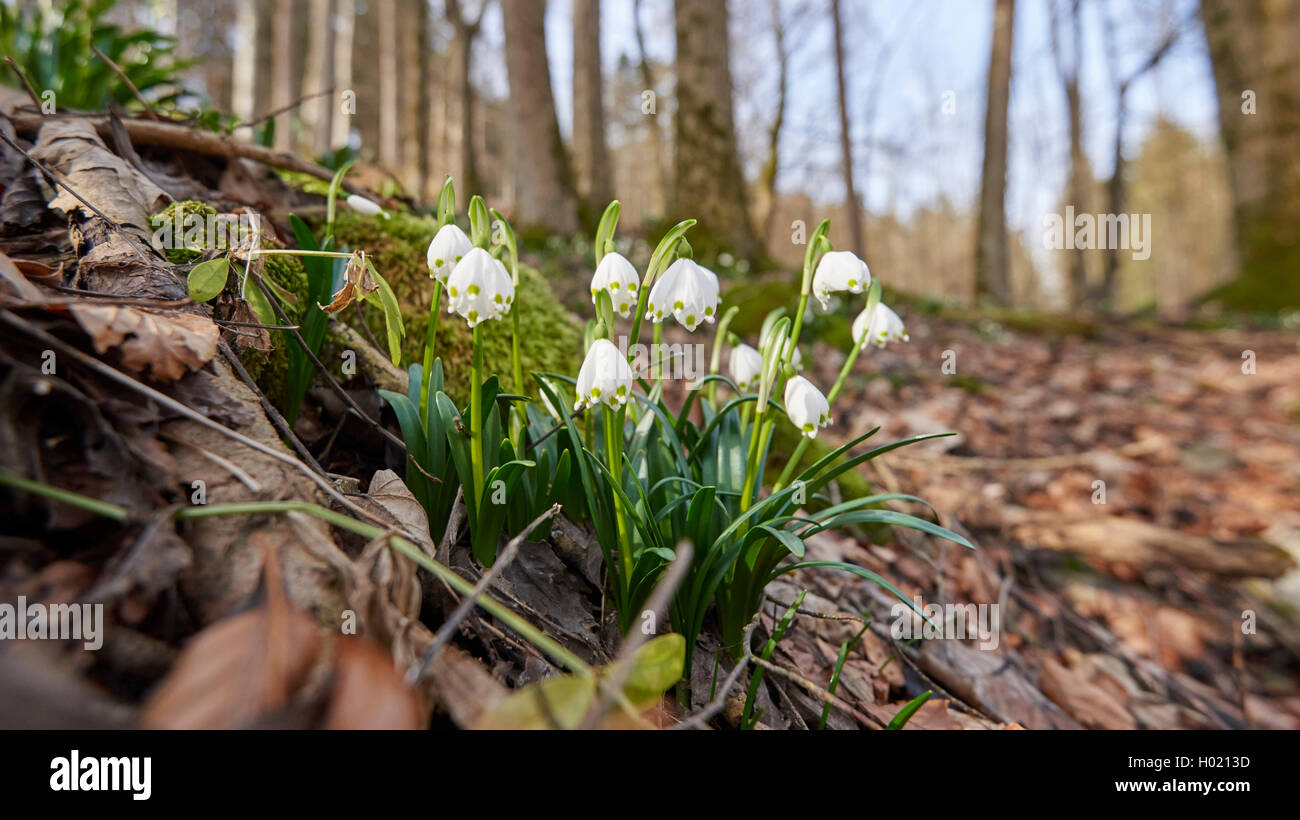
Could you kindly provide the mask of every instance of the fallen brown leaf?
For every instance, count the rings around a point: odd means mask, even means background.
[[[121,348],[123,365],[139,374],[150,373],[153,378],[168,381],[176,381],[189,370],[198,370],[215,356],[220,335],[215,324],[205,317],[179,312],[159,313],[126,306],[77,304],[70,307],[72,314],[91,337],[96,351],[101,354],[114,347]]]

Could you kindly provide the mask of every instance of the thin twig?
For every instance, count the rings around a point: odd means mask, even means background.
[[[122,80],[132,94],[144,107],[148,115],[155,120],[164,120],[144,97],[140,91],[121,68],[111,59],[92,43],[91,48],[94,54],[107,64],[110,69]]]
[[[405,453],[406,449],[404,441],[390,432],[367,414],[353,398],[337,381],[317,356],[296,327],[290,331],[300,348],[323,376],[332,389],[349,408],[356,415]],[[293,324],[279,303],[278,299],[264,282],[262,277],[257,271],[249,270],[254,282],[261,290],[280,320],[286,325]]]
[[[727,697],[731,689],[735,686],[743,672],[754,657],[751,649],[752,635],[760,620],[756,615],[745,628],[741,639],[744,655],[734,666],[720,688],[716,690],[714,698],[699,711],[672,728],[678,730],[707,728],[710,720],[725,707]]]
[[[610,667],[611,672],[606,678],[598,678],[599,697],[595,699],[579,726],[582,731],[596,729],[600,719],[622,692],[623,686],[633,670],[632,657],[647,640],[649,636],[639,629],[633,629],[625,639]],[[644,611],[658,613],[665,610],[692,563],[693,549],[689,541],[683,541],[674,548],[676,556],[646,602]]]
[[[878,717],[862,711],[846,701],[828,692],[813,682],[792,671],[760,657],[754,656],[752,662],[766,670],[790,680],[810,694],[826,703],[830,704],[852,716],[861,723],[873,723],[882,728],[886,726],[885,722]]]
[[[326,477],[325,471],[289,426],[286,420],[272,404],[245,369],[242,362],[226,343],[222,342],[219,347],[223,355],[231,365],[237,375],[254,394],[270,420],[282,437],[286,438],[305,463],[322,476]]]
[[[299,107],[306,101],[334,93],[334,87],[303,96],[288,104],[247,122],[237,124],[234,129],[255,127],[282,114],[287,113]]]
[[[40,109],[42,105],[41,100],[22,69],[12,57],[6,56],[5,61],[17,76],[29,97],[37,108]]]
[[[493,564],[481,577],[474,587],[472,593],[464,598],[440,628],[418,666],[409,670],[406,679],[407,684],[413,686],[421,679],[427,670],[437,658],[460,624],[480,598],[498,577],[513,561],[520,545],[528,533],[560,511],[560,504],[555,504],[537,518],[507,543],[506,547],[497,557]]]

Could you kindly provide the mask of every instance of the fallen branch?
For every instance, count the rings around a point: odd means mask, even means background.
[[[243,158],[282,170],[307,174],[324,181],[332,181],[334,172],[319,165],[291,155],[250,143],[239,142],[223,134],[204,131],[180,124],[140,119],[126,119],[121,121],[133,144],[175,150],[188,151],[213,157],[228,159]],[[9,117],[18,133],[35,134],[50,117],[16,113]],[[102,138],[110,138],[112,131],[108,115],[79,115],[95,128]],[[372,191],[345,178],[341,183],[344,190],[378,201],[384,199]]]

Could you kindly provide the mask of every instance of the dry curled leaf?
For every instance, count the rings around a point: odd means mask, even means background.
[[[370,274],[363,251],[357,250],[349,259],[346,267],[343,287],[333,294],[331,304],[319,306],[326,313],[336,313],[350,306],[353,302],[364,298],[378,289],[378,284]]]
[[[128,306],[77,304],[70,307],[72,314],[91,337],[96,351],[101,354],[112,348],[121,348],[123,366],[143,375],[147,370],[153,378],[166,381],[177,380],[189,370],[198,370],[216,355],[220,332],[215,324],[205,317],[180,312],[158,313]]]

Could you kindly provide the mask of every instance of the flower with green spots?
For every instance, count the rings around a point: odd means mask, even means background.
[[[809,438],[816,438],[820,428],[825,427],[832,423],[828,400],[809,380],[801,376],[794,376],[787,383],[784,396],[787,416],[800,430],[803,435]]]
[[[445,283],[454,268],[473,247],[470,237],[455,224],[447,224],[440,228],[429,245],[427,253],[427,262],[430,275],[439,281]]]
[[[609,292],[614,310],[625,319],[630,315],[637,300],[639,284],[639,277],[635,268],[630,261],[617,252],[609,252],[604,255],[594,273],[591,283],[592,300],[595,305],[599,291],[605,290]]]
[[[824,310],[829,308],[830,293],[846,291],[857,294],[862,293],[870,284],[871,277],[867,264],[853,253],[848,251],[830,251],[823,255],[815,271],[811,288]]]
[[[599,339],[593,342],[580,369],[577,381],[575,411],[603,403],[614,410],[621,407],[630,399],[635,377],[626,357],[613,343],[606,339]]]
[[[512,279],[503,264],[481,248],[472,248],[455,266],[447,280],[448,312],[458,314],[467,321],[469,327],[473,328],[483,321],[502,318],[510,312],[514,296],[514,287]]]
[[[670,314],[689,331],[693,331],[703,322],[714,323],[720,303],[718,278],[714,273],[687,258],[681,258],[668,267],[652,288],[648,300],[646,318],[657,324]]]
[[[901,319],[894,311],[883,303],[877,303],[870,317],[866,310],[862,311],[855,320],[852,327],[852,337],[864,350],[868,343],[884,348],[889,341],[908,341],[909,339]]]

